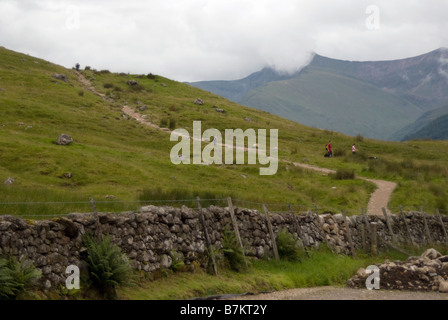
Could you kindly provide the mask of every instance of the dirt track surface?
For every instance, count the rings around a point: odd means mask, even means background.
[[[250,295],[246,295],[234,297],[227,300],[448,300],[448,293],[411,291],[389,290],[377,290],[357,289],[341,287],[325,286],[323,287],[304,288],[292,289],[262,294]]]

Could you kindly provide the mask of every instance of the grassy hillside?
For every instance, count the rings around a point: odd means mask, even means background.
[[[392,143],[351,137],[333,132],[307,127],[271,114],[239,105],[205,91],[160,76],[116,74],[103,70],[82,70],[83,75],[90,80],[97,90],[114,100],[107,101],[87,90],[79,80],[74,70],[69,70],[46,61],[0,48],[0,108],[2,115],[0,126],[0,213],[27,214],[48,214],[91,210],[88,204],[78,204],[93,197],[97,202],[98,210],[138,209],[141,200],[166,199],[170,197],[187,198],[199,195],[203,198],[222,198],[230,196],[236,199],[272,204],[285,203],[310,206],[315,203],[321,208],[336,210],[344,208],[355,214],[366,205],[374,186],[360,180],[339,180],[297,168],[285,162],[280,162],[277,174],[270,176],[259,176],[259,165],[173,165],[170,160],[170,150],[177,142],[171,142],[167,132],[143,126],[132,119],[123,117],[121,109],[124,104],[143,111],[138,111],[154,123],[192,130],[193,120],[202,120],[202,129],[215,128],[220,130],[238,128],[279,129],[279,157],[284,160],[310,163],[336,169],[347,168],[365,176],[390,179],[401,183],[392,204],[440,206],[447,195],[447,143],[443,142],[443,150],[432,142]],[[329,139],[333,140],[336,157],[332,159],[323,158],[324,146]],[[60,146],[54,143],[61,133],[69,134],[75,140],[70,146]],[[360,152],[355,158],[348,152],[349,148],[356,139]],[[23,202],[43,202],[65,201],[66,205],[19,204]],[[54,72],[67,75],[69,83],[53,78]],[[200,107],[192,102],[199,97],[206,103]],[[125,83],[131,79],[138,81],[139,86],[129,86]],[[9,177],[15,178],[10,186],[2,183]],[[213,106],[225,109],[226,113],[218,113]],[[368,156],[378,156],[378,161],[369,160]],[[115,201],[105,199],[113,194]],[[241,201],[239,205],[252,206]]]

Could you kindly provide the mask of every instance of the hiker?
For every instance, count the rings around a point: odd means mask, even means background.
[[[78,70],[79,72],[80,64],[79,63],[76,63],[75,67],[77,72]]]
[[[331,142],[331,140],[330,140],[326,147],[326,148],[328,152],[328,157],[332,157],[333,153]]]
[[[356,154],[356,146],[354,143],[352,146],[352,154]]]

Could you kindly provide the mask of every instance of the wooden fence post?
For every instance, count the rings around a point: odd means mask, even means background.
[[[268,211],[265,204],[263,204],[263,208],[265,213],[266,221],[268,228],[272,244],[274,253],[274,256],[277,261],[279,260],[279,256],[275,238],[270,220]]]
[[[242,241],[241,239],[238,226],[235,215],[234,214],[234,210],[231,198],[229,197],[228,196],[227,201],[228,205],[232,223],[233,225],[236,237],[241,247],[242,249],[243,247]]]
[[[362,224],[360,225],[361,229],[361,236],[362,246],[365,252],[367,252],[367,246],[366,237],[366,233],[364,224]]]
[[[400,208],[400,215],[404,222],[406,228],[407,234],[410,240],[412,245],[415,246],[415,243],[411,233],[410,230],[407,220],[403,211],[403,207],[401,205]]]
[[[376,222],[372,222],[370,223],[371,239],[371,253],[374,257],[375,256],[378,254],[377,239],[377,224]]]
[[[427,242],[430,246],[433,243],[432,239],[428,225],[426,217],[426,213],[424,211],[422,206],[420,209],[420,213],[421,212],[423,217],[425,230],[427,239]]]
[[[383,215],[385,216],[387,227],[388,225],[388,229],[392,237],[392,242],[395,243],[397,242],[395,234],[394,235],[393,231],[389,215],[387,213],[385,208],[382,208]]]
[[[230,213],[231,219],[234,229],[235,234],[238,242],[239,242],[241,248],[244,256],[245,256],[245,252],[241,237],[240,236],[239,230],[236,218],[234,212],[233,204],[230,196],[229,198],[228,196],[227,200]],[[248,267],[246,259],[244,259],[244,260],[246,267]]]
[[[369,228],[368,219],[364,209],[365,208],[361,208],[361,216],[365,223],[364,226],[361,222],[363,241],[363,247],[366,253],[367,251],[368,253],[368,242],[367,238],[369,237]]]
[[[346,230],[346,232],[352,255],[352,256],[356,258],[357,257],[353,242],[352,240],[350,228],[347,219],[346,214],[344,210],[342,210],[342,213],[345,226]]]
[[[448,236],[443,220],[441,215],[440,214],[439,209],[436,209],[436,214],[438,217],[440,224],[441,224],[445,239],[445,241],[448,245]]]
[[[200,220],[203,227],[204,232],[206,241],[206,244],[209,251],[209,255],[211,259],[214,274],[216,275],[218,274],[215,260],[213,250],[208,232],[206,225],[205,219],[203,213],[202,206],[200,202],[200,198],[196,197]]]

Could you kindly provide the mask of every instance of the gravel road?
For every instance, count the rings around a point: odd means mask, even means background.
[[[285,290],[261,294],[237,296],[230,299],[231,300],[448,300],[448,293],[410,291],[390,290],[377,290],[357,289],[341,287],[325,286],[324,287],[302,288]]]

